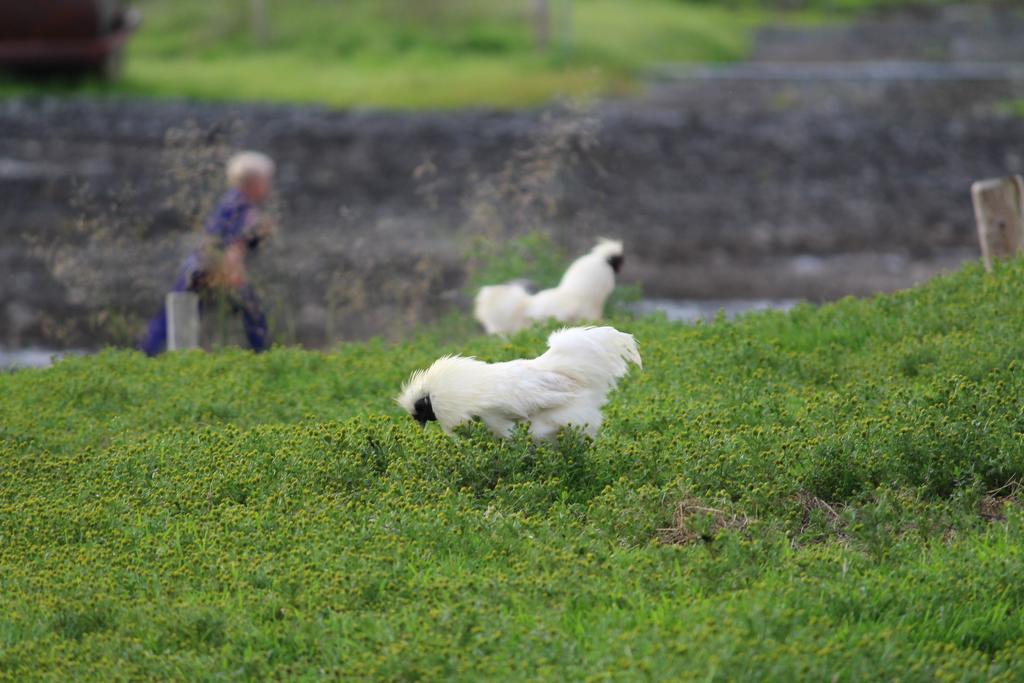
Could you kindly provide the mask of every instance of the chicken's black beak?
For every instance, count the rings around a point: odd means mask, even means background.
[[[412,416],[420,423],[421,427],[424,427],[428,421],[436,421],[436,415],[434,414],[429,395],[416,401],[414,405],[414,412]]]
[[[607,262],[612,268],[615,273],[619,272],[623,264],[624,260],[624,255],[616,255],[608,258]]]

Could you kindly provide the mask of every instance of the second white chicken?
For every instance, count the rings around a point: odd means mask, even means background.
[[[525,328],[537,321],[553,319],[563,322],[573,322],[602,319],[607,298],[614,289],[617,275],[624,261],[622,242],[602,239],[589,253],[575,260],[565,272],[558,286],[531,295],[521,284],[515,283],[482,287],[475,300],[474,315],[489,334],[510,334]]]

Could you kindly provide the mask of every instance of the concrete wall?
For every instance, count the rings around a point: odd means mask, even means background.
[[[311,346],[336,338],[395,335],[452,307],[464,306],[465,247],[471,239],[498,240],[542,226],[571,250],[584,249],[595,235],[622,236],[629,252],[625,279],[642,282],[648,295],[662,297],[802,297],[818,300],[907,286],[977,255],[968,186],[977,178],[1024,171],[1024,120],[1008,113],[1004,103],[1024,95],[1021,81],[1012,70],[975,75],[949,71],[946,78],[918,78],[904,70],[882,75],[853,65],[843,72],[783,74],[744,67],[710,72],[675,72],[634,101],[604,103],[585,111],[555,108],[529,112],[464,111],[445,113],[340,112],[308,107],[40,99],[0,101],[0,346],[33,343],[79,346],[127,339],[134,323],[110,317],[143,317],[159,303],[179,260],[195,241],[195,228],[221,186],[220,163],[230,148],[256,147],[279,160],[279,207],[285,234],[253,264],[280,330]]]

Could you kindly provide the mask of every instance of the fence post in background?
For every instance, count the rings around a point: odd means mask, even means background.
[[[194,349],[199,347],[199,335],[200,329],[198,296],[191,292],[172,292],[167,294],[166,301],[167,328],[168,332],[167,341],[167,347],[168,351]]]
[[[267,0],[250,0],[250,8],[252,29],[254,38],[257,45],[262,48],[266,47],[269,43],[269,10],[267,4]]]
[[[1011,256],[1020,250],[1024,241],[1024,179],[1019,174],[1010,177],[977,181],[972,186],[971,191],[983,261],[987,271],[991,271],[995,260]]]
[[[574,0],[563,0],[562,5],[559,23],[559,48],[564,58],[570,56],[573,50],[573,42]]]
[[[551,22],[551,17],[550,4],[549,0],[532,0],[535,43],[538,50],[543,51],[547,50],[550,44]]]

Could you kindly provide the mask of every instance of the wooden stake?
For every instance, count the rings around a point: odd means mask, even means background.
[[[972,185],[971,191],[983,261],[987,271],[991,271],[995,260],[1006,258],[1014,255],[1021,249],[1024,242],[1024,179],[1019,174],[1011,177],[978,181]]]
[[[166,301],[167,328],[168,332],[167,341],[167,347],[169,351],[194,349],[199,347],[199,337],[200,325],[198,296],[191,292],[172,292],[167,294]]]
[[[573,0],[562,0],[561,13],[559,20],[559,48],[563,57],[567,57],[571,54],[573,46],[573,31],[574,9]]]
[[[262,48],[266,47],[269,43],[269,12],[267,0],[250,0],[250,10],[252,29],[254,38],[257,45]]]
[[[533,0],[533,12],[535,44],[538,50],[543,51],[547,50],[550,44],[551,22],[551,13],[549,0]]]

